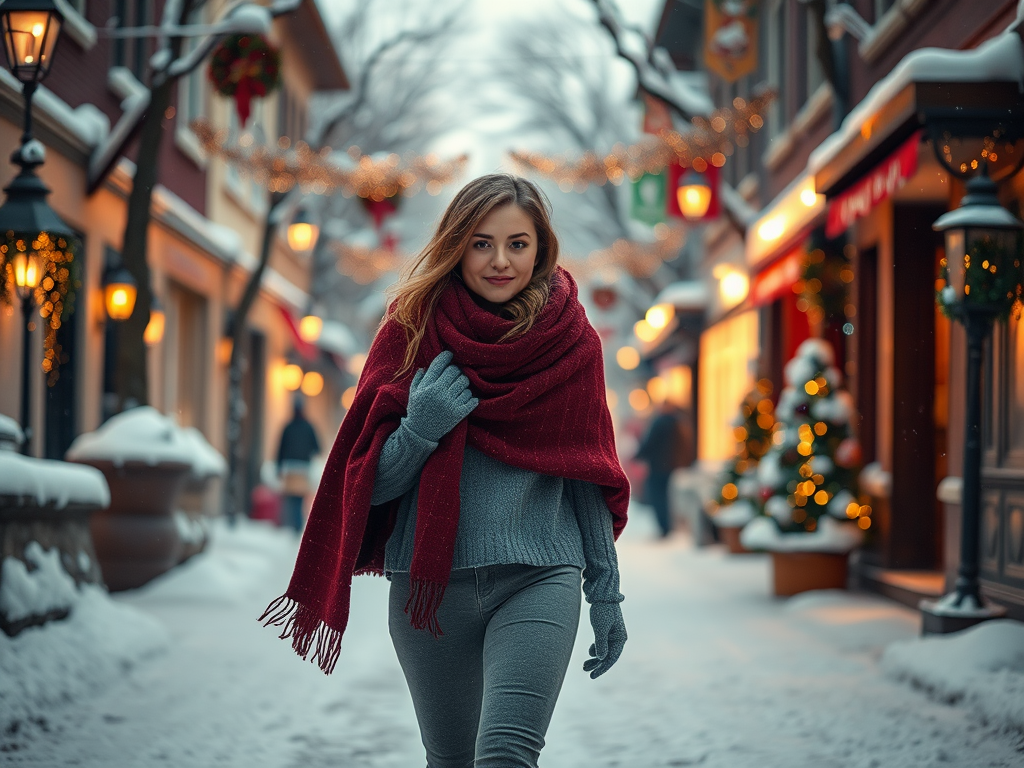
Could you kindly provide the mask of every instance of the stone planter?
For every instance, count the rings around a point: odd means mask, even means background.
[[[161,462],[154,464],[132,461],[117,465],[107,460],[79,460],[98,469],[104,474],[110,489],[111,503],[108,509],[92,516],[91,532],[104,580],[111,592],[139,587],[178,564],[182,560],[183,541],[174,514],[179,494],[191,470],[191,464],[179,462]]]
[[[785,552],[772,551],[773,581],[773,588],[775,596],[790,596],[806,591],[828,589],[846,589],[849,553],[789,551]]]

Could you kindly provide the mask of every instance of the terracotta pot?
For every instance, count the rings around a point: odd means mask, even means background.
[[[154,465],[137,462],[127,462],[119,467],[109,461],[84,462],[101,469],[110,487],[111,505],[107,510],[94,514],[91,520],[91,532],[104,580],[111,591],[137,588],[180,563],[183,543],[173,515],[180,490],[191,469],[190,465],[176,462],[164,462]]]
[[[744,547],[740,540],[740,536],[743,526],[717,526],[721,541],[727,546],[729,554],[748,554],[752,551]]]
[[[847,583],[848,553],[800,552],[772,552],[774,595],[779,596],[791,596],[805,591],[827,589],[846,589]]]

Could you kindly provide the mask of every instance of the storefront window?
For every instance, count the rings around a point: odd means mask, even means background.
[[[1024,312],[1016,321],[1012,318],[1008,321],[1007,338],[1007,353],[1008,403],[1009,409],[1008,462],[1017,465],[1024,466]]]
[[[735,441],[731,425],[747,392],[752,388],[754,379],[750,363],[758,358],[758,314],[754,309],[713,325],[701,335],[700,350],[698,412],[698,459],[716,461],[729,458],[735,452]]]

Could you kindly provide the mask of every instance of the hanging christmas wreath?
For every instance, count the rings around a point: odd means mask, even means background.
[[[251,113],[251,99],[266,97],[280,85],[280,52],[259,34],[232,35],[225,39],[212,55],[208,71],[209,79],[220,94],[234,98],[240,125],[244,127]]]

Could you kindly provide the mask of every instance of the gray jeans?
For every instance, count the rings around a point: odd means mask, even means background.
[[[392,574],[389,605],[390,634],[411,693],[427,757],[427,768],[488,768],[535,767],[571,655],[580,617],[581,570],[574,566],[499,565],[453,570],[437,616],[443,635],[436,639],[426,631],[413,629],[404,610],[409,594],[409,573]]]

